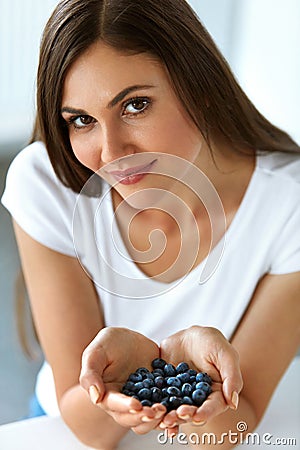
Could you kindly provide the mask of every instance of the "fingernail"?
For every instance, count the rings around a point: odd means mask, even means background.
[[[162,422],[161,424],[160,422],[159,428],[164,429],[168,428],[168,424],[167,426],[166,424]]]
[[[239,396],[237,392],[235,391],[234,391],[231,398],[232,406],[230,406],[232,410],[233,409],[236,410],[238,406],[239,400]]]
[[[134,409],[130,409],[129,411],[131,414],[135,414],[139,412],[139,411]]]
[[[154,417],[156,418],[154,419],[158,419],[164,416],[165,412],[163,411],[157,411]]]
[[[205,421],[192,421],[193,424],[198,426],[202,426],[207,422]]]
[[[178,415],[179,418],[183,420],[188,420],[192,417],[189,415]]]
[[[91,401],[95,404],[97,404],[98,399],[99,401],[100,393],[98,389],[95,385],[91,385],[89,389],[89,394]]]
[[[178,426],[178,422],[174,422],[173,424],[168,425],[168,428],[172,428]]]
[[[154,406],[152,407],[153,411],[158,412],[165,412],[166,410],[166,408],[162,406]]]
[[[150,422],[154,419],[152,418],[150,418],[146,416],[144,416],[141,418],[142,422]]]

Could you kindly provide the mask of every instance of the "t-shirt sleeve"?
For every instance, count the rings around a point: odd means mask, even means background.
[[[274,246],[274,248],[271,265],[269,272],[271,274],[285,274],[300,271],[300,195],[298,205],[294,208],[280,234]]]
[[[71,256],[76,256],[73,243],[72,234],[72,216],[76,198],[76,194],[61,183],[56,176],[51,165],[44,145],[37,141],[20,152],[13,161],[7,173],[5,190],[1,200],[3,204],[20,227],[34,239],[40,243],[58,252]]]

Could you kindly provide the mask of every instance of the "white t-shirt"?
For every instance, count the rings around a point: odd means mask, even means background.
[[[164,337],[195,324],[216,327],[229,339],[247,308],[259,280],[266,274],[282,274],[300,271],[300,155],[277,152],[257,156],[255,169],[241,204],[224,237],[212,251],[214,265],[207,272],[208,262],[207,258],[186,276],[172,283],[162,283],[147,277],[131,259],[115,223],[111,196],[108,186],[103,183],[104,188],[101,197],[91,197],[77,194],[64,186],[56,177],[43,144],[37,141],[19,153],[9,169],[6,187],[2,201],[17,223],[33,238],[47,247],[67,255],[78,257],[83,267],[93,280],[102,305],[106,325],[127,327],[140,332],[159,343]],[[45,363],[38,377],[37,386],[37,395],[42,406],[50,416],[58,413],[50,367]]]

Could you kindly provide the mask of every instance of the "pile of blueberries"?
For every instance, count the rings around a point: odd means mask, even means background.
[[[139,400],[143,406],[151,406],[155,403],[160,403],[164,405],[168,411],[176,409],[183,404],[193,405],[199,407],[206,399],[212,391],[211,386],[212,380],[208,374],[191,369],[186,362],[181,362],[176,366],[166,363],[166,361],[160,358],[155,358],[151,364],[153,369],[151,373],[147,368],[141,367],[129,376],[127,381],[122,388],[122,393],[135,398]]]

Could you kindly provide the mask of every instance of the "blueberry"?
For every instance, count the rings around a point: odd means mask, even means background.
[[[206,373],[204,374],[204,378],[203,382],[204,381],[211,385],[212,384],[212,380],[210,376]]]
[[[160,403],[167,409],[167,411],[168,413],[171,409],[169,402],[169,398],[163,398]]]
[[[135,383],[143,380],[143,378],[142,374],[136,372],[131,374],[130,375],[128,380],[133,382]]]
[[[179,373],[177,376],[177,377],[181,382],[182,384],[190,381],[190,377],[189,373],[185,372],[183,373]]]
[[[151,396],[153,402],[156,403],[157,403],[161,402],[162,398],[162,393],[161,389],[157,388],[158,387],[153,387],[151,390],[152,394],[152,398]]]
[[[182,384],[179,378],[175,377],[169,377],[167,380],[167,385],[170,386],[174,386],[178,388],[180,388]]]
[[[142,383],[145,388],[152,388],[154,385],[154,380],[147,378],[145,379],[144,379]]]
[[[139,373],[143,375],[143,376],[148,373],[150,372],[147,368],[143,367],[139,368],[136,370],[136,373]]]
[[[148,379],[154,380],[155,376],[150,372],[148,373],[144,376]]]
[[[165,382],[163,377],[161,376],[157,376],[154,380],[154,385],[159,388],[162,389],[164,386]]]
[[[201,389],[207,394],[205,395],[209,395],[212,391],[210,384],[206,383],[208,382],[200,381],[202,382],[198,382],[195,387],[197,389]]]
[[[171,364],[166,364],[164,367],[164,375],[167,377],[173,377],[177,375],[175,367]]]
[[[167,389],[167,392],[169,396],[174,396],[179,397],[181,396],[181,392],[177,387],[173,386],[169,386]]]
[[[176,370],[178,374],[181,373],[186,372],[189,368],[188,364],[186,362],[182,362],[180,363],[176,366]]]
[[[160,358],[157,358],[153,360],[151,364],[153,369],[163,369],[166,364],[166,360],[165,362],[164,360]]]
[[[162,393],[164,397],[167,397],[168,395],[168,389],[169,388],[166,387],[162,388]]]
[[[196,377],[196,381],[199,382],[205,381],[204,380],[204,373],[202,372],[198,372],[200,373],[197,373]]]
[[[188,396],[184,396],[182,399],[182,404],[194,405],[193,400]]]
[[[212,383],[212,380],[210,376],[206,373],[201,372],[196,375],[196,380],[197,382],[201,382],[202,381],[207,383],[210,384]]]
[[[143,406],[147,406],[151,407],[152,406],[152,402],[151,401],[147,399],[145,399],[141,400],[142,407]]]
[[[139,392],[138,391],[145,387],[143,381],[140,381],[134,384],[134,389],[131,389],[135,392]]]
[[[122,392],[124,392],[124,390],[133,391],[135,391],[136,390],[135,385],[136,384],[132,381],[127,381],[123,387]]]
[[[164,376],[164,370],[162,369],[154,369],[152,373],[154,377],[161,376],[165,377]]]
[[[130,390],[122,389],[122,393],[125,395],[130,396],[134,395],[134,392]]]
[[[126,395],[133,397],[138,395],[134,392],[132,391],[131,391]]]
[[[147,388],[143,388],[137,392],[139,393],[137,394],[140,399],[140,400],[149,399],[147,400],[151,399],[151,390]]]
[[[192,394],[192,398],[194,402],[197,406],[201,406],[205,400],[207,396],[205,392],[204,391],[200,389],[196,389]]]
[[[182,395],[185,396],[190,396],[193,390],[192,386],[188,383],[184,383],[181,389]]]
[[[169,404],[171,409],[177,409],[182,403],[182,399],[176,396],[171,396],[169,399]]]
[[[194,369],[190,369],[187,363],[181,361],[176,367],[160,358],[157,358],[151,362],[153,370],[151,373],[148,368],[142,367],[138,368],[135,372],[130,374],[126,382],[123,386],[121,392],[126,395],[137,399],[141,402],[143,406],[151,406],[155,403],[160,403],[165,406],[168,412],[177,408],[182,404],[201,406],[212,390],[211,388],[212,380],[208,374],[203,372],[197,373]]]

